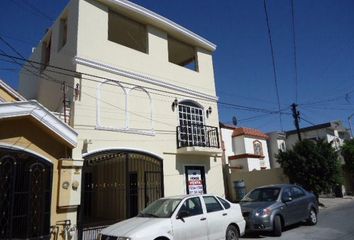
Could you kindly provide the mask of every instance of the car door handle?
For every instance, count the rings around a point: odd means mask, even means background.
[[[222,216],[227,216],[227,213],[223,213]]]
[[[204,221],[207,219],[204,217],[199,220]]]

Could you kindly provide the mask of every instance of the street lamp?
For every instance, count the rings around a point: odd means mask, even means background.
[[[351,123],[351,119],[354,115],[354,113],[352,113],[348,118],[350,133],[350,138],[352,139],[353,138],[352,127]]]

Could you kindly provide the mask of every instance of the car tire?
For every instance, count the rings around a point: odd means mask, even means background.
[[[239,238],[239,236],[238,231],[236,227],[232,225],[229,225],[226,231],[226,234],[225,239],[228,240],[238,240]]]
[[[273,232],[272,232],[274,236],[278,236],[278,237],[282,235],[282,226],[281,219],[279,215],[278,215],[274,217],[273,226]]]
[[[317,215],[317,213],[314,208],[311,208],[309,212],[308,218],[307,219],[307,223],[310,225],[316,225],[318,220]]]

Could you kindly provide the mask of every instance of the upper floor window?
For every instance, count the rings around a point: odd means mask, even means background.
[[[141,52],[147,53],[147,44],[148,40],[147,39],[147,31],[145,26],[135,21],[121,15],[115,12],[110,10],[108,20],[108,40],[112,41],[127,47],[137,50]]]
[[[68,27],[68,19],[66,15],[65,17],[64,17],[60,19],[59,30],[59,43],[58,50],[59,50],[65,45],[67,41]]]
[[[256,140],[253,142],[254,152],[254,154],[261,156],[263,155],[262,143],[260,141]]]
[[[204,125],[204,119],[203,108],[197,104],[192,101],[182,101],[178,104],[179,114],[179,122],[181,126],[201,125]]]
[[[169,36],[168,39],[168,52],[169,62],[182,66],[191,70],[198,71],[198,67],[196,53],[195,48],[192,46],[180,41]]]
[[[43,41],[42,46],[41,58],[42,60],[41,70],[43,70],[45,69],[47,65],[49,65],[51,54],[51,34],[49,34],[49,36]]]

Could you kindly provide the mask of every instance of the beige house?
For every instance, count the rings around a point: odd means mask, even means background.
[[[80,171],[81,162],[77,163],[71,159],[71,152],[77,142],[77,135],[75,131],[36,101],[28,101],[0,80],[0,213],[0,239],[49,239],[54,236],[69,231],[64,231],[64,227],[70,223],[64,221],[70,219],[79,203],[80,192],[75,187],[78,182],[73,173]],[[67,189],[61,188],[63,183],[67,184]]]
[[[70,218],[72,225],[78,227],[78,237],[85,239],[93,239],[102,227],[135,215],[150,202],[162,196],[203,192],[224,195],[221,153],[219,138],[217,98],[215,88],[212,54],[216,46],[203,38],[164,17],[128,1],[122,0],[72,0],[65,9],[34,51],[28,64],[22,69],[20,80],[20,93],[29,99],[35,99],[52,111],[59,113],[79,134],[77,147],[72,151],[72,159],[84,162],[82,170],[80,212],[74,212]],[[29,70],[38,72],[33,75]]]

